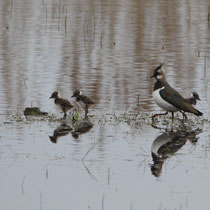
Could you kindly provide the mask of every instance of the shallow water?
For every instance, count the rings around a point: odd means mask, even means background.
[[[1,0],[0,5],[0,73],[0,151],[0,201],[2,209],[103,209],[191,209],[210,209],[208,195],[210,183],[209,153],[210,139],[209,127],[210,113],[210,24],[207,17],[210,12],[209,1],[135,1],[115,0],[117,1],[51,0]],[[75,139],[70,133],[57,139],[57,143],[51,141],[49,137],[59,125],[59,121],[46,119],[26,119],[21,115],[25,107],[37,106],[58,118],[63,117],[49,98],[53,90],[59,90],[63,97],[70,99],[74,90],[79,88],[96,102],[90,111],[90,119],[94,124],[93,128]],[[150,116],[160,110],[152,99],[153,80],[148,79],[157,65],[166,60],[167,81],[185,96],[189,96],[193,90],[199,93],[201,101],[195,106],[205,114],[201,119],[190,117],[185,128],[177,118],[174,132],[165,131],[171,128],[170,119],[165,118],[156,124],[156,128],[152,127]],[[158,160],[154,163],[151,150],[169,141]],[[147,114],[142,116],[138,112]]]

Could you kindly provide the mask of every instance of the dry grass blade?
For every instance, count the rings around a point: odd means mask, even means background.
[[[11,5],[10,14],[10,18],[12,18],[13,8],[13,0],[11,0]]]
[[[209,3],[208,12],[208,26],[210,23],[210,5]]]
[[[91,179],[93,179],[94,181],[98,181],[97,180],[93,174],[91,172],[84,162],[82,160],[82,163],[89,175]]]
[[[40,190],[40,210],[42,209],[42,205],[43,201],[42,196],[42,192]]]
[[[46,9],[45,7],[46,12],[45,23],[45,31],[46,31],[48,23],[48,16],[47,3],[46,5]]]
[[[25,177],[24,175],[21,185],[22,194],[24,195],[24,185]]]
[[[94,149],[97,144],[98,143],[94,143],[94,145],[88,150],[84,156],[83,156],[82,160],[83,162],[85,158],[89,153],[90,151]]]
[[[103,194],[102,199],[102,210],[104,210],[104,202],[105,194]]]
[[[67,13],[68,13],[66,8],[65,21],[65,37],[67,33]]]
[[[86,50],[86,26],[87,12],[89,11],[86,11],[84,22],[83,30],[84,38],[85,52]]]
[[[107,185],[109,185],[110,181],[110,168],[108,168],[108,178]]]

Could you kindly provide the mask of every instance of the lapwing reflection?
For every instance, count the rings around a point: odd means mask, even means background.
[[[80,134],[83,134],[88,132],[92,129],[93,125],[93,123],[87,118],[83,118],[85,119],[82,119],[78,121],[73,123],[73,131],[71,132],[72,136],[76,139],[78,138]]]
[[[70,126],[65,123],[63,123],[55,129],[53,133],[53,136],[49,136],[50,139],[52,143],[57,143],[57,140],[59,137],[66,136],[72,129]]]
[[[198,141],[198,137],[195,136],[201,132],[200,128],[199,130],[198,128],[197,130],[189,132],[184,131],[170,132],[166,132],[160,135],[153,141],[151,149],[151,153],[153,161],[154,162],[151,167],[151,171],[154,176],[159,177],[162,171],[162,168],[165,161],[172,156],[179,150],[184,146],[188,139],[192,144],[194,144]]]
[[[73,123],[72,127],[65,123],[63,123],[55,129],[52,136],[49,136],[50,139],[52,143],[57,143],[58,138],[63,137],[61,136],[66,136],[71,131],[72,136],[76,139],[78,138],[80,134],[83,134],[89,132],[93,126],[93,124],[86,118],[84,119],[76,121],[78,122],[73,122]]]

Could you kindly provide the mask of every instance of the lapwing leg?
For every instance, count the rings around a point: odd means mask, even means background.
[[[188,119],[186,114],[183,112],[183,119],[184,121]]]
[[[187,120],[188,119],[187,116],[184,111],[179,111],[182,113],[183,117],[183,121]]]
[[[67,115],[65,111],[64,114],[63,119],[67,119],[66,118]]]
[[[88,115],[88,109],[86,107],[85,112],[85,118],[88,118],[87,113]]]
[[[174,120],[174,112],[170,112],[172,113],[172,124]]]
[[[88,118],[87,113],[88,115],[88,106],[86,104],[85,111],[85,118]]]
[[[152,116],[152,120],[156,117],[158,116],[167,115],[168,113],[169,112],[164,112],[166,113],[156,114]]]
[[[73,124],[76,120],[75,117],[74,113],[72,118]]]

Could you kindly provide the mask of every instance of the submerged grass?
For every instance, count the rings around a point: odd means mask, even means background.
[[[134,126],[141,129],[142,125],[151,125],[152,127],[164,130],[171,128],[172,124],[170,115],[158,117],[153,120],[151,119],[152,113],[132,111],[123,112],[105,113],[93,112],[93,115],[89,116],[88,121],[92,123],[93,125],[97,123],[98,125],[109,124],[115,126],[122,124],[124,124],[131,127]],[[15,113],[6,112],[6,113],[0,115],[1,123],[2,125],[7,124],[17,123],[26,124],[36,122],[46,122],[53,125],[55,124],[65,123],[74,127],[76,132],[78,129],[78,124],[85,122],[88,119],[85,119],[82,113],[78,112],[73,112],[68,115],[67,119],[63,119],[58,116],[54,114],[50,114],[47,116],[38,116],[40,117],[29,116],[25,117],[21,112],[16,111]],[[189,130],[196,127],[202,128],[205,123],[210,123],[208,119],[201,117],[188,116],[188,120],[184,122],[179,114],[175,114],[175,119],[173,125],[175,129],[181,129]]]

